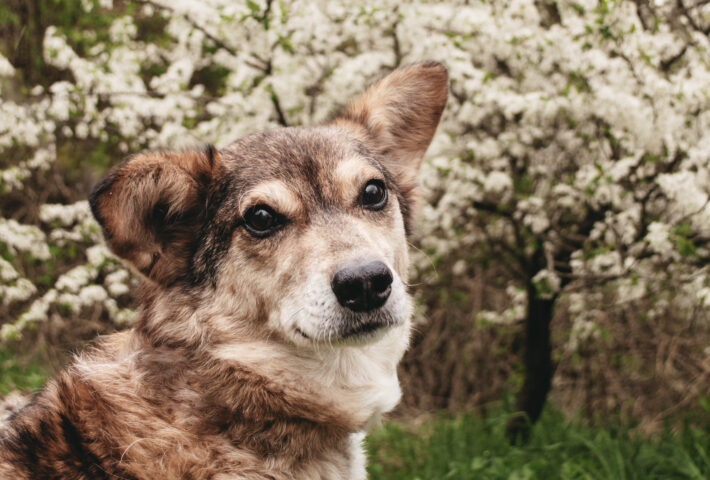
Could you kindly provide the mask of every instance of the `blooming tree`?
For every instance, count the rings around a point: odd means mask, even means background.
[[[422,237],[422,244],[438,254],[457,254],[472,262],[498,258],[511,273],[512,308],[503,314],[486,312],[482,315],[501,320],[524,319],[526,338],[524,357],[526,375],[516,406],[534,422],[541,412],[554,370],[551,358],[550,323],[558,298],[568,294],[574,319],[571,346],[594,333],[595,316],[611,306],[599,304],[600,288],[613,286],[617,294],[614,301],[628,303],[651,298],[657,308],[648,314],[661,314],[667,304],[679,305],[689,316],[708,304],[707,268],[710,216],[708,197],[710,154],[710,63],[708,31],[710,11],[706,3],[689,6],[625,2],[551,3],[513,2],[504,7],[495,4],[441,14],[447,19],[442,31],[456,39],[456,55],[447,55],[453,73],[452,92],[457,101],[444,127],[454,154],[436,156],[430,164],[431,188],[437,200],[426,206],[424,225],[435,226]],[[525,420],[517,417],[508,425],[511,437],[527,434]]]
[[[2,107],[0,114],[0,265],[3,339],[16,338],[29,325],[94,312],[120,324],[131,321],[129,293],[135,279],[106,250],[85,201],[56,177],[67,165],[96,171],[81,178],[94,179],[109,162],[144,149],[191,147],[207,141],[222,146],[251,131],[326,121],[372,81],[401,64],[424,59],[442,60],[451,71],[450,102],[420,178],[425,199],[415,239],[423,251],[414,253],[416,272],[425,283],[434,280],[430,262],[447,257],[461,274],[472,264],[496,262],[508,271],[509,310],[479,314],[490,322],[525,322],[524,363],[527,372],[516,406],[535,422],[544,404],[554,369],[550,354],[550,321],[559,299],[566,299],[574,323],[567,347],[573,349],[595,334],[596,316],[610,308],[608,290],[613,290],[613,305],[653,305],[647,315],[662,315],[671,305],[689,315],[706,316],[710,295],[707,267],[710,237],[710,3],[702,0],[654,1],[588,0],[561,2],[522,0],[471,2],[390,1],[371,3],[255,0],[231,1],[148,0],[113,4],[110,0],[65,1],[57,4],[70,23],[45,10],[36,16],[11,2],[7,21],[19,37],[8,40],[0,60]],[[512,438],[526,433],[525,423],[515,418],[508,427]],[[38,16],[45,19],[33,25],[34,42],[18,27]]]

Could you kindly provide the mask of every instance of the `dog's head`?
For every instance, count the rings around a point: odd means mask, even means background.
[[[217,152],[211,148],[198,152],[140,154],[126,161],[98,184],[89,200],[110,248],[151,281],[159,293],[203,313],[198,322],[210,323],[212,333],[259,332],[301,346],[369,341],[395,326],[407,324],[412,311],[406,290],[407,268],[407,237],[411,220],[415,180],[424,153],[432,139],[447,98],[447,71],[440,63],[425,62],[398,69],[374,85],[331,123],[311,128],[286,128],[250,135]]]

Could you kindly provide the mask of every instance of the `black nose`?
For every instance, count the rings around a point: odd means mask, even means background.
[[[344,268],[336,272],[332,280],[332,289],[341,305],[355,312],[364,312],[373,310],[382,306],[388,298],[391,291],[392,275],[388,267],[380,261],[374,261],[367,264]]]

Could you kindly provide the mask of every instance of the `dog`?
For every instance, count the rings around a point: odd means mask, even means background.
[[[399,68],[380,80],[331,121],[315,127],[288,127],[249,135],[220,150],[210,146],[201,151],[143,153],[130,158],[101,180],[88,199],[109,248],[142,276],[139,314],[133,329],[103,338],[45,386],[31,403],[13,415],[0,439],[0,477],[10,479],[363,479],[367,477],[362,440],[381,415],[395,407],[401,395],[395,368],[408,345],[412,303],[407,291],[408,250],[419,165],[436,129],[446,103],[449,76],[443,64],[430,61]]]

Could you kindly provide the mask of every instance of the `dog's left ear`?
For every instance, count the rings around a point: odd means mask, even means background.
[[[189,263],[200,238],[201,227],[206,220],[208,201],[215,180],[222,168],[219,153],[211,147],[201,152],[153,152],[136,155],[116,168],[96,186],[89,199],[92,211],[102,228],[107,245],[115,254],[128,262],[141,273],[158,284],[169,285],[179,280],[190,279]]]
[[[448,73],[446,67],[439,62],[429,61],[410,65],[396,70],[373,85],[358,99],[351,103],[344,113],[334,119],[335,124],[356,129],[365,140],[366,144],[380,154],[382,161],[394,176],[401,189],[408,190],[413,187],[423,156],[433,137],[446,103],[448,91]]]

